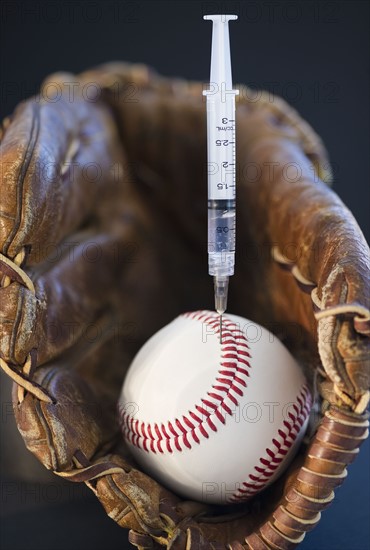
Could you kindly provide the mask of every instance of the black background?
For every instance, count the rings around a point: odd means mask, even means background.
[[[334,188],[354,214],[369,240],[369,3],[365,1],[311,1],[267,0],[243,2],[174,2],[122,1],[116,0],[71,2],[67,1],[5,1],[1,8],[1,117],[10,114],[19,101],[35,93],[44,77],[56,71],[78,72],[107,61],[124,60],[149,64],[162,74],[207,81],[209,77],[211,23],[202,21],[202,15],[208,13],[236,13],[240,19],[230,24],[233,76],[234,83],[245,83],[254,88],[264,88],[281,95],[293,105],[324,139],[334,168]],[[29,497],[26,507],[21,492],[29,486],[20,482],[13,496],[9,497],[9,484],[15,481],[3,472],[2,493],[1,550],[60,548],[125,548],[126,534],[108,519],[98,503],[83,491],[77,497],[63,486],[67,497],[52,499],[40,490],[38,498]],[[302,549],[365,550],[369,547],[369,448],[367,444],[357,462],[350,470],[350,478],[339,491],[336,501],[315,530],[302,545]]]

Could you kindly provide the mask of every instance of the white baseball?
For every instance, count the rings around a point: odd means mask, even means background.
[[[224,315],[221,345],[219,330],[219,315],[209,311],[199,311],[181,315],[150,338],[135,357],[126,377],[119,402],[119,414],[123,435],[137,462],[151,475],[176,493],[190,499],[219,504],[240,502],[251,497],[269,485],[281,474],[293,457],[305,432],[312,401],[306,381],[301,369],[288,351],[278,339],[261,326],[236,315]]]

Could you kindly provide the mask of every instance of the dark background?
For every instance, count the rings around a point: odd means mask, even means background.
[[[3,1],[1,8],[1,118],[10,113],[19,101],[35,93],[44,77],[56,71],[78,72],[107,61],[124,60],[149,64],[164,75],[184,77],[208,82],[212,23],[202,21],[202,15],[208,13],[236,13],[240,21],[230,23],[233,75],[234,83],[245,83],[254,88],[265,88],[282,96],[294,106],[322,137],[327,147],[334,170],[334,188],[354,214],[369,241],[369,5],[368,1],[313,1],[266,0],[243,2],[170,2],[109,0],[101,1]],[[13,463],[3,459],[1,493],[1,550],[79,549],[126,548],[126,534],[111,521],[87,490],[66,484],[59,484],[47,476],[42,483],[32,479],[33,471],[38,472],[37,465],[24,459],[20,449],[11,455],[13,442],[2,436],[2,456],[13,456]],[[349,470],[349,479],[338,492],[336,500],[316,529],[301,546],[302,550],[365,550],[369,548],[369,445],[365,444],[358,460]],[[12,419],[2,411],[1,432],[7,434],[12,428]]]

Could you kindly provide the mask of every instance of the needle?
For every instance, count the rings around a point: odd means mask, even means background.
[[[215,276],[214,279],[215,306],[217,312],[220,316],[220,343],[222,343],[222,314],[226,311],[227,307],[228,288],[229,278],[228,276],[224,277],[219,277]]]

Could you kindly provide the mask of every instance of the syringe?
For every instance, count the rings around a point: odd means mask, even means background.
[[[208,175],[208,254],[209,274],[214,277],[215,309],[220,315],[220,327],[222,331],[222,315],[226,310],[227,304],[229,276],[234,275],[236,227],[236,188],[235,175],[236,169],[235,102],[235,95],[240,92],[232,89],[232,80],[228,21],[237,19],[237,15],[205,15],[204,19],[213,21],[211,64],[210,89],[202,93],[206,96],[207,118]]]

